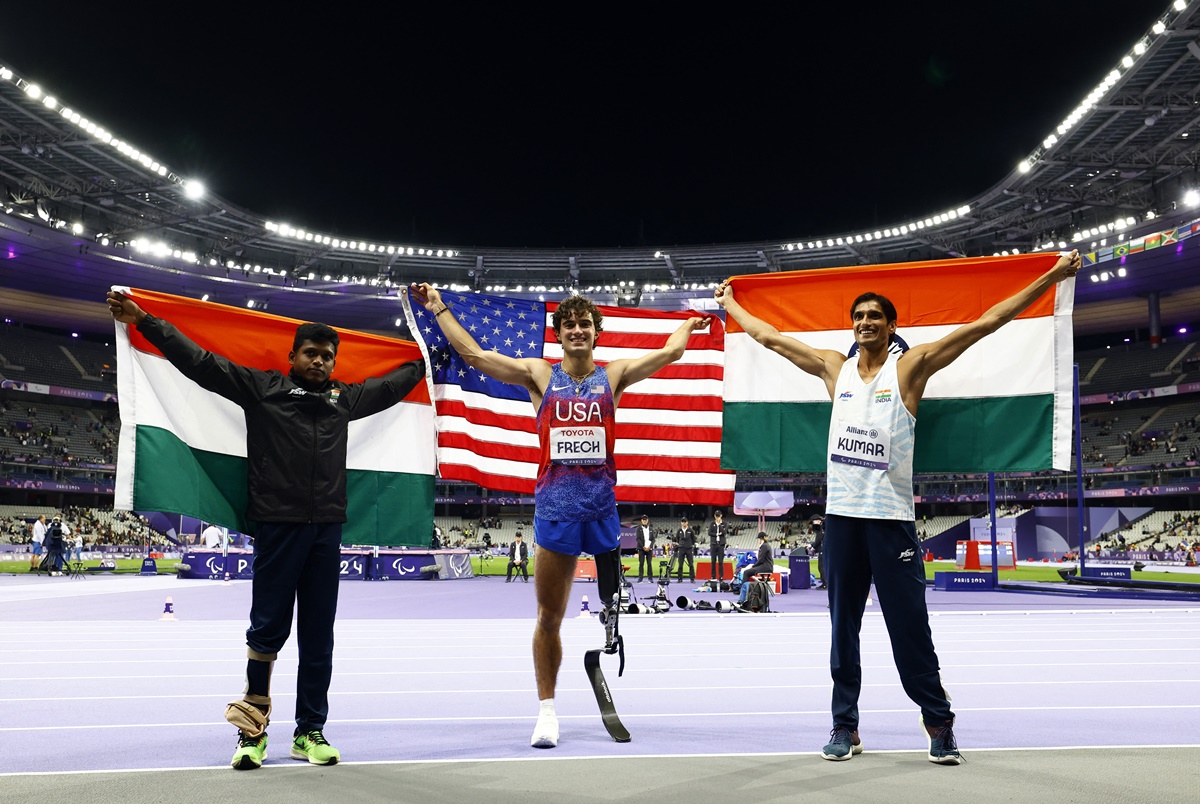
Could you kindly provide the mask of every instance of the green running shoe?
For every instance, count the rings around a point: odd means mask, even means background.
[[[290,755],[294,759],[303,759],[314,765],[328,765],[337,764],[340,760],[340,752],[328,743],[321,730],[314,730],[295,736]]]
[[[266,758],[266,751],[268,740],[265,732],[257,737],[250,737],[239,731],[238,745],[230,765],[237,770],[250,770],[260,768]]]

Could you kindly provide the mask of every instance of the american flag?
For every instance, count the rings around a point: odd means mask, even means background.
[[[617,502],[643,502],[732,505],[735,474],[720,468],[724,338],[723,322],[713,317],[708,330],[691,334],[684,357],[623,392],[616,413]],[[432,315],[407,293],[403,301],[409,328],[426,356],[436,417],[439,473],[445,479],[469,481],[493,490],[532,494],[540,455],[535,412],[525,388],[500,382],[470,368],[450,346]],[[558,304],[442,291],[441,296],[457,319],[483,347],[516,358],[542,358],[552,362],[562,361],[562,350],[555,337],[550,318]],[[632,308],[600,307],[604,320],[593,360],[601,366],[615,359],[634,358],[659,348],[691,313],[672,313]]]

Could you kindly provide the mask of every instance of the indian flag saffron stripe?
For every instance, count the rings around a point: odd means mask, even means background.
[[[246,432],[243,412],[236,404],[203,389],[177,371],[135,328],[116,324],[119,400],[122,425],[118,454],[116,507],[186,514],[245,532],[253,527],[243,517],[247,502]],[[435,462],[435,422],[426,385],[419,384],[400,404],[349,424],[347,463],[348,520],[342,536],[345,543],[425,546],[432,530]],[[144,310],[168,321],[203,348],[250,368],[284,370],[298,321],[149,291],[117,288],[134,298]],[[359,382],[421,357],[415,343],[339,329],[340,345],[334,377],[346,382]]]
[[[922,472],[1027,471],[1070,468],[1073,280],[1066,280],[1045,293],[1016,319],[975,345],[930,380],[918,411],[918,435],[913,469]],[[897,306],[898,334],[911,346],[935,341],[1032,283],[1056,262],[1056,253],[768,274],[734,278],[735,298],[751,313],[810,346],[847,353],[854,341],[850,323],[850,303],[866,290],[888,297]],[[722,467],[746,471],[824,472],[831,403],[824,383],[753,341],[731,317],[727,322]]]

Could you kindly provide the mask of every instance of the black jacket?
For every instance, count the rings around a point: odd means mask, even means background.
[[[757,574],[771,573],[775,571],[773,559],[772,557],[773,553],[771,546],[765,540],[759,544],[756,563],[743,573],[743,578],[748,579]]]
[[[330,379],[320,391],[309,391],[278,370],[265,371],[241,366],[199,347],[167,321],[148,315],[136,327],[180,372],[203,388],[224,397],[243,409],[247,433],[248,495],[247,518],[254,522],[331,523],[346,522],[346,462],[349,422],[385,410],[403,399],[424,377],[424,360],[407,363],[381,377],[352,385]]]
[[[726,545],[728,526],[722,522],[719,526],[715,519],[708,525],[708,532],[710,549],[714,549],[719,548],[723,550]]]
[[[516,563],[528,560],[528,546],[523,540],[520,544],[514,541],[510,546],[509,551],[509,562]]]
[[[678,550],[684,553],[690,553],[694,552],[696,541],[696,533],[694,529],[689,526],[685,529],[681,528],[677,530],[674,540]]]

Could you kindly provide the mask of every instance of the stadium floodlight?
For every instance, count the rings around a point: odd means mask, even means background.
[[[203,184],[194,180],[188,180],[184,182],[184,190],[187,197],[194,200],[201,198],[205,195],[205,188]]]
[[[1157,35],[1161,35],[1165,32],[1166,28],[1165,24],[1160,20],[1156,21],[1152,28],[1152,32]]]
[[[1120,267],[1117,272],[1117,276],[1123,278],[1127,276],[1127,271],[1125,267]]]
[[[1191,189],[1186,192],[1183,199],[1185,204],[1189,206],[1197,206],[1200,202],[1200,192],[1194,189]]]
[[[77,235],[82,234],[84,229],[83,225],[77,222],[72,225],[72,232]]]
[[[43,103],[47,108],[52,109],[56,108],[57,104],[57,100],[52,96],[47,96],[43,99]]]
[[[39,99],[42,95],[42,90],[37,84],[26,84],[25,91],[27,95],[34,99]]]
[[[1023,160],[1018,164],[1017,168],[1019,172],[1023,174],[1028,173],[1031,167],[1029,160]]]

